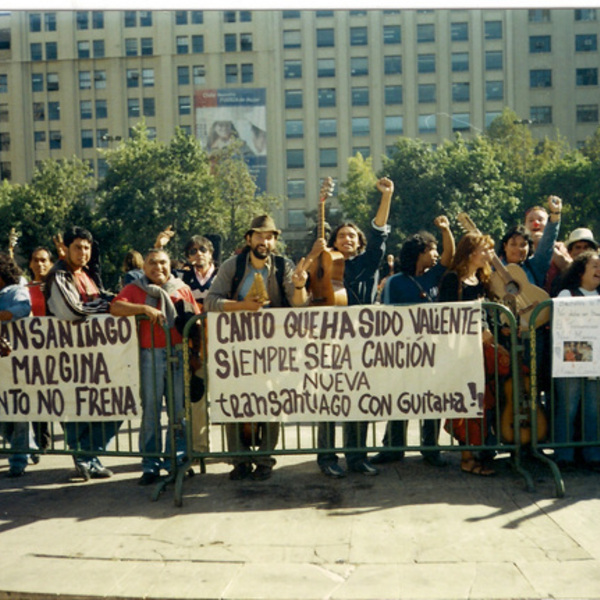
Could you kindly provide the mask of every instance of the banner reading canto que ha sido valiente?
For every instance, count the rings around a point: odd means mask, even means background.
[[[462,302],[395,307],[389,306],[370,306],[288,309],[267,309],[255,312],[208,313],[208,387],[211,421],[216,422],[251,421],[281,421],[298,422],[477,417],[483,414],[484,376],[481,331],[481,303]]]
[[[139,349],[135,317],[116,317],[103,315],[76,322],[62,320],[52,317],[33,317],[2,324],[0,334],[11,343],[12,350],[9,356],[0,358],[0,421],[88,421],[132,419],[141,415],[139,395]]]

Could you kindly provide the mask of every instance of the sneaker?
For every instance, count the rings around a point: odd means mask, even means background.
[[[268,465],[258,465],[251,475],[252,479],[259,481],[267,480],[271,477],[272,473],[272,467]]]
[[[25,475],[25,469],[21,469],[14,467],[10,467],[9,471],[7,472],[6,477],[11,478],[17,478],[22,476]]]
[[[242,480],[250,476],[252,472],[252,465],[249,463],[240,463],[235,465],[233,469],[229,474],[229,480]]]
[[[141,486],[146,486],[151,485],[159,479],[159,475],[157,473],[149,472],[144,472],[140,478],[136,483]]]
[[[96,458],[90,462],[89,471],[91,478],[103,479],[104,478],[109,478],[113,476],[113,472],[109,469],[103,466],[101,462]]]
[[[448,466],[447,460],[441,456],[440,452],[428,453],[423,455],[423,460],[431,466],[438,467],[444,467]]]
[[[383,464],[402,461],[404,457],[404,452],[400,451],[395,452],[389,451],[382,451],[377,454],[370,459],[370,464]]]
[[[89,481],[91,477],[90,471],[90,467],[88,463],[79,462],[75,461],[75,468],[78,475],[85,481]]]
[[[335,463],[321,467],[322,473],[327,476],[333,478],[342,478],[346,476],[346,473],[343,468],[336,463]]]
[[[375,467],[367,460],[363,460],[351,466],[350,469],[353,472],[359,473],[370,476],[374,476],[379,474],[379,470]]]

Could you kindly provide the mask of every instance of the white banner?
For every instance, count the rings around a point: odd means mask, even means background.
[[[87,421],[131,419],[142,414],[139,396],[139,349],[135,317],[116,317],[103,315],[76,322],[72,322],[50,317],[33,317],[2,324],[0,334],[10,342],[12,350],[9,356],[0,359],[0,421]]]
[[[600,377],[600,296],[594,297],[573,297],[557,298],[553,300],[553,320],[552,324],[553,346],[552,377]]]
[[[211,420],[215,422],[246,421],[286,421],[295,422],[406,419],[482,416],[484,377],[481,334],[481,304],[464,303],[426,304],[402,307],[370,306],[262,310],[257,312],[208,313],[208,386]]]

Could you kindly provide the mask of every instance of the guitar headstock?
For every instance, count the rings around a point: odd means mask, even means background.
[[[320,199],[323,203],[327,198],[332,197],[335,186],[335,184],[332,177],[328,177],[323,180],[320,192]]]
[[[475,224],[471,219],[466,212],[462,212],[457,215],[457,220],[461,228],[466,232],[481,233]]]

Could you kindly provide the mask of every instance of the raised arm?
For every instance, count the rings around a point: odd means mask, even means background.
[[[434,220],[434,225],[440,230],[442,237],[443,250],[439,261],[444,267],[449,267],[454,256],[455,250],[455,241],[450,226],[448,218],[442,214]]]
[[[385,176],[377,181],[376,187],[382,194],[379,206],[376,214],[374,218],[374,224],[378,227],[384,227],[387,223],[389,216],[391,200],[394,190],[394,182]]]

